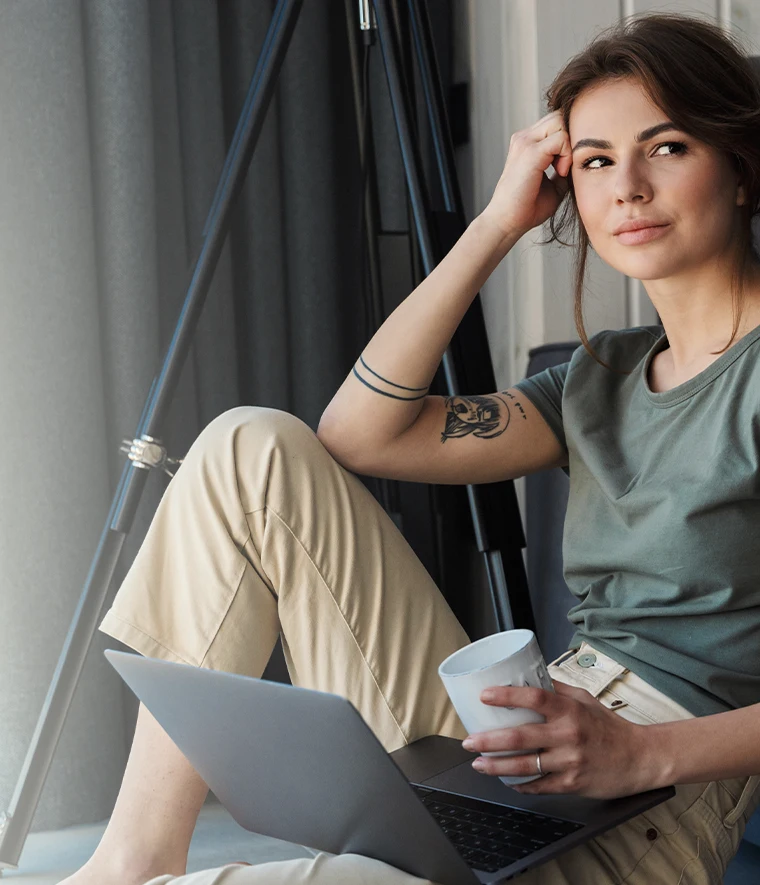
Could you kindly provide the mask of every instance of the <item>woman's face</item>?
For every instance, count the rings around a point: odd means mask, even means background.
[[[745,199],[736,174],[727,156],[673,127],[653,134],[645,130],[670,122],[634,79],[603,82],[588,88],[574,101],[569,118],[570,143],[573,150],[572,178],[578,210],[593,247],[603,260],[626,275],[643,280],[659,280],[727,259],[737,230],[737,206]],[[663,227],[637,234],[614,234],[622,223],[642,219]],[[582,144],[589,139],[596,145]]]

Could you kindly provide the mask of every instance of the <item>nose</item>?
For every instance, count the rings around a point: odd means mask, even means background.
[[[615,199],[621,203],[630,202],[646,202],[652,199],[652,189],[643,164],[632,158],[627,160],[622,158],[617,161],[615,185]]]

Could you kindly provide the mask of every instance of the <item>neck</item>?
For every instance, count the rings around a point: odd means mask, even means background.
[[[725,273],[706,273],[701,269],[698,274],[692,274],[689,279],[680,278],[645,282],[645,288],[663,324],[669,346],[663,353],[667,355],[673,371],[677,375],[685,374],[696,365],[716,359],[718,355],[714,353],[727,345],[731,337],[735,321],[730,276]],[[731,346],[760,323],[760,265],[753,264],[745,281],[740,323]]]

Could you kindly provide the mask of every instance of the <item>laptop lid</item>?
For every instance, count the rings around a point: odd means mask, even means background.
[[[535,796],[518,794],[496,779],[478,773],[470,766],[472,756],[450,737],[429,736],[388,754],[351,703],[338,695],[106,649],[105,656],[166,731],[238,823],[248,830],[336,854],[354,853],[376,858],[414,875],[446,885],[494,882],[547,860],[674,795],[672,787],[613,800],[594,800],[577,796]],[[559,844],[549,845],[494,875],[470,869],[409,785],[409,781],[451,793],[578,822],[584,826]]]
[[[173,740],[237,822],[251,831],[337,854],[354,853],[376,858],[417,876],[446,885],[470,885],[479,881],[414,793],[407,780],[350,702],[341,696],[107,649],[105,656]]]

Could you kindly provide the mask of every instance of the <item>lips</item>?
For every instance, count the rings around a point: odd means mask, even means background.
[[[637,219],[624,222],[614,231],[614,236],[626,232],[639,230],[647,228],[667,226],[668,222],[656,220],[657,219]]]
[[[654,225],[650,223],[646,226],[625,230],[621,230],[615,237],[618,243],[623,246],[639,246],[659,239],[668,235],[671,225],[669,224],[660,224]]]

